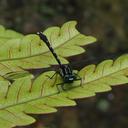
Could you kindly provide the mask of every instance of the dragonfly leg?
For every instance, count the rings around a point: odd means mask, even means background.
[[[56,71],[52,76],[46,75],[44,75],[50,79],[52,79],[57,73]]]
[[[61,83],[61,86],[62,90],[66,91],[66,89],[64,87],[65,83]]]
[[[75,75],[79,78],[74,81],[76,81],[80,80],[80,86],[82,86],[82,82],[83,84],[82,79],[76,72]]]
[[[64,82],[62,83],[56,84],[57,90],[58,88],[59,94],[61,92],[59,87],[61,84],[61,88],[63,91],[67,91],[66,90],[64,87],[65,83]]]
[[[57,73],[59,72],[55,72],[52,76],[46,75],[45,76],[49,78],[50,79],[51,79],[55,76],[54,82],[53,83],[51,86],[52,87],[54,87],[55,83],[56,83],[58,74]]]
[[[56,83],[58,74],[56,72],[54,75],[55,77],[54,81],[52,85],[53,88],[55,84]]]
[[[60,84],[56,84],[56,87],[58,91],[59,94],[61,91],[58,85]]]
[[[76,81],[80,80],[80,86],[82,86],[82,79],[80,78],[78,79],[76,79]]]

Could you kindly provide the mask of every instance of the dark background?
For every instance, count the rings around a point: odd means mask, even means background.
[[[128,34],[128,0],[65,0],[0,0],[0,24],[4,25],[7,28],[13,29],[19,32],[26,34],[31,33],[35,33],[40,30],[44,30],[48,27],[55,25],[60,26],[64,23],[70,20],[78,20],[78,27],[79,31],[85,34],[94,36],[98,39],[97,43],[91,45],[86,47],[87,52],[79,56],[70,58],[71,64],[73,61],[77,61],[77,64],[73,64],[74,68],[80,69],[84,66],[93,63],[97,63],[104,59],[111,58],[115,59],[115,57],[128,52],[128,42],[127,38]],[[122,86],[114,87],[111,92],[102,93],[98,94],[94,97],[77,100],[78,106],[74,107],[59,108],[57,113],[55,113],[44,115],[33,115],[37,120],[37,122],[29,126],[21,127],[16,128],[128,128],[128,87],[124,85]]]

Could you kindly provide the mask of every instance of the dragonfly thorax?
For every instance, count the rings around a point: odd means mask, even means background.
[[[73,72],[70,66],[68,65],[62,65],[62,67],[60,69],[60,74],[63,79],[65,83],[72,83],[76,78],[76,76]]]

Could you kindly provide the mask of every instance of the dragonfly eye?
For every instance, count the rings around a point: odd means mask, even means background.
[[[70,77],[69,79],[70,81],[74,80],[73,77]]]

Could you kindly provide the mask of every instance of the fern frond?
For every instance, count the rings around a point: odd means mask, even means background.
[[[0,46],[2,42],[3,43],[11,39],[22,38],[23,36],[23,34],[17,32],[9,29],[5,29],[4,26],[0,25]]]
[[[115,61],[111,60],[106,60],[97,65],[91,65],[87,66],[78,72],[78,74],[81,78],[81,81],[75,81],[71,84],[65,84],[64,89],[65,87],[65,92],[62,88],[61,85],[55,86],[59,83],[63,82],[59,74],[54,76],[52,80],[47,76],[51,76],[55,73],[54,71],[46,72],[34,79],[31,75],[26,75],[25,77],[21,77],[15,80],[12,85],[8,88],[7,87],[0,84],[0,127],[4,128],[8,128],[16,126],[26,125],[34,122],[35,120],[31,117],[26,114],[41,114],[46,113],[57,112],[56,107],[67,106],[71,106],[76,105],[74,99],[81,98],[89,97],[93,96],[97,93],[102,92],[109,91],[111,90],[111,86],[114,86],[128,83],[128,54],[126,54],[116,59]],[[5,123],[6,125],[3,124]]]
[[[15,66],[21,67],[25,69],[36,68],[48,67],[52,64],[57,64],[56,60],[53,57],[51,53],[43,41],[41,41],[39,37],[36,35],[34,34],[30,34],[23,37],[24,38],[12,39],[8,40],[5,42],[1,42],[0,45],[1,45],[0,50],[0,63],[10,66],[10,67]],[[78,32],[75,27],[76,26],[76,22],[75,21],[71,21],[66,23],[60,28],[61,27],[51,27],[44,31],[44,33],[52,44],[51,44],[56,51],[59,56],[60,54],[60,58],[62,62],[63,63],[67,63],[69,62],[63,58],[66,57],[79,54],[84,52],[85,51],[81,46],[89,44],[95,42],[96,40],[94,37],[90,36],[86,36]]]

